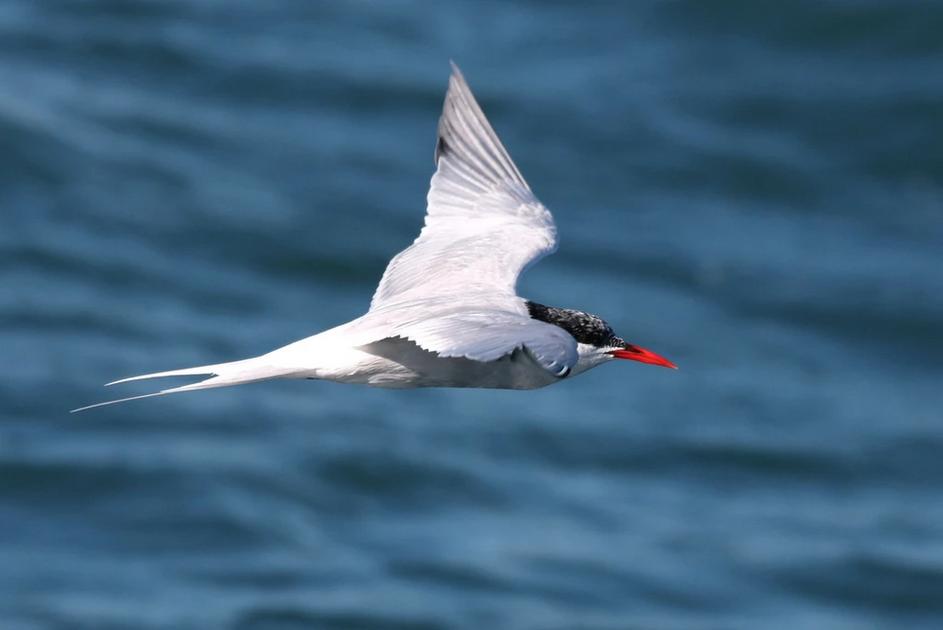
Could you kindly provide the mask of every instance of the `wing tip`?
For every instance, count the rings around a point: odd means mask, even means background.
[[[463,97],[471,96],[474,101],[470,87],[462,71],[455,61],[451,59],[449,60],[451,73],[449,79],[449,86],[448,93],[454,94],[459,91]],[[446,96],[448,101],[449,94]]]
[[[434,162],[439,167],[439,160],[443,155],[454,154],[471,176],[486,180],[491,183],[498,181],[512,181],[529,190],[528,186],[482,109],[461,70],[454,60],[450,60],[451,73],[437,130],[437,139]]]
[[[451,72],[449,80],[449,84],[446,95],[446,104],[440,117],[436,135],[436,144],[434,152],[434,164],[438,166],[441,157],[449,153],[452,149],[451,145],[447,142],[445,136],[447,135],[446,110],[449,100],[454,98],[453,94],[458,90],[469,90],[468,85],[460,68],[454,60],[450,59],[449,61]]]

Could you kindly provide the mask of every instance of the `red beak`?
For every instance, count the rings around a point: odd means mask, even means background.
[[[677,369],[677,366],[667,359],[655,353],[643,348],[629,344],[627,344],[625,349],[614,350],[609,352],[614,357],[620,359],[626,359],[670,368]]]

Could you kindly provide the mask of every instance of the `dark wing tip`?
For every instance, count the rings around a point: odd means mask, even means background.
[[[446,115],[446,111],[444,110],[437,129],[437,136],[436,145],[434,153],[434,163],[437,167],[441,157],[451,152],[452,148],[446,140],[445,136],[447,133],[444,128],[444,122],[443,120]],[[467,82],[459,67],[451,58],[449,62],[451,70],[449,85],[446,96],[446,108],[452,92],[462,86],[468,91]]]
[[[513,181],[527,191],[529,188],[490,124],[472,92],[460,69],[454,61],[450,61],[451,72],[437,131],[437,138],[434,160],[438,167],[441,157],[454,155],[458,163],[488,182]]]
[[[444,155],[449,152],[450,148],[446,141],[444,137],[439,132],[437,139],[434,155],[434,163],[438,165],[440,157]]]

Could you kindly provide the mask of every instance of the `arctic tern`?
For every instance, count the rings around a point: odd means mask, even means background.
[[[487,120],[458,67],[453,65],[437,135],[434,157],[437,169],[431,180],[424,226],[415,242],[390,260],[366,314],[352,321],[253,358],[125,378],[107,385],[151,378],[208,375],[205,380],[152,393],[90,405],[73,411],[153,396],[256,382],[278,378],[308,378],[391,388],[442,387],[532,389],[550,385],[617,358],[674,368],[666,358],[619,338],[602,318],[584,311],[542,305],[516,295],[516,282],[522,271],[557,248],[557,234],[551,213],[535,196]]]

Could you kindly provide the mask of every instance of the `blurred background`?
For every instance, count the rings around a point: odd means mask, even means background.
[[[943,4],[921,2],[404,2],[58,1],[6,0],[0,9],[0,342],[6,370],[0,382],[0,627],[11,630],[38,628],[436,629],[943,628],[943,273]],[[521,293],[539,302],[600,313],[626,338],[677,361],[680,372],[623,362],[540,391],[383,391],[319,382],[276,382],[147,400],[70,416],[71,407],[154,390],[154,382],[101,389],[117,377],[254,356],[362,314],[388,259],[411,242],[421,226],[438,117],[451,58],[457,60],[523,173],[558,221],[562,248],[524,276]]]

